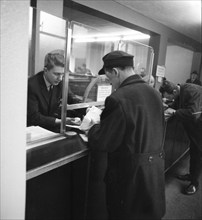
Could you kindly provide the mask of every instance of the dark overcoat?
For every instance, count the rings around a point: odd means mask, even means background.
[[[116,91],[111,94],[105,101],[105,107],[101,115],[101,120],[100,124],[94,125],[90,130],[88,135],[89,139],[89,147],[93,150],[108,152],[108,164],[105,177],[107,204],[109,215],[109,219],[119,220],[146,219],[159,219],[165,214],[165,194],[164,171],[164,157],[162,148],[164,139],[165,125],[163,109],[161,98],[159,93],[154,89],[148,85],[137,75],[134,75],[127,78]]]
[[[176,109],[175,116],[183,125],[187,134],[189,137],[199,149],[201,152],[202,150],[202,87],[198,85],[187,83],[180,85],[180,94],[171,107],[175,108]]]

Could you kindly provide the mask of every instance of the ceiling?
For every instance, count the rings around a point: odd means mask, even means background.
[[[170,28],[179,32],[201,43],[202,43],[201,34],[201,19],[202,7],[201,0],[144,0],[129,0],[131,1],[123,0],[114,0],[114,1],[127,7],[145,16],[165,25]]]

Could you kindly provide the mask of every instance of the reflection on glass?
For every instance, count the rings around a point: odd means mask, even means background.
[[[36,11],[36,16],[32,18],[36,24],[36,30],[32,30],[35,34],[30,49],[30,53],[34,58],[32,61],[33,63],[30,76],[28,80],[28,91],[27,114],[27,141],[34,142],[48,139],[55,136],[55,133],[60,133],[61,115],[61,101],[63,97],[62,94],[62,86],[64,71],[64,67],[65,63],[64,54],[66,42],[66,20],[54,16],[41,11]],[[74,98],[72,94],[72,100]]]
[[[64,52],[65,46],[65,39],[58,38],[53,36],[45,35],[47,34],[40,33],[39,38],[39,49],[40,47],[38,61],[36,64],[36,70],[37,72],[43,69],[44,62],[44,58],[47,53],[56,50],[63,50]]]
[[[115,25],[113,30],[109,27],[93,27],[75,22],[71,22],[71,24],[65,20],[49,14],[39,11],[39,20],[37,21],[36,40],[33,45],[31,53],[34,53],[34,69],[32,75],[44,70],[44,56],[52,51],[64,51],[61,53],[66,54],[66,61],[65,74],[63,80],[63,90],[62,95],[59,100],[61,109],[62,107],[61,118],[62,126],[60,132],[65,131],[65,124],[66,116],[70,116],[66,113],[75,112],[82,115],[86,107],[94,105],[99,106],[103,106],[106,97],[110,95],[113,89],[105,75],[98,76],[98,72],[102,68],[103,64],[102,57],[108,53],[115,50],[122,50],[133,55],[134,55],[134,65],[136,72],[142,76],[150,76],[152,67],[153,51],[148,45],[136,42],[139,39],[149,43],[149,36],[127,28]],[[70,102],[70,94],[74,98],[74,102]],[[66,36],[66,32],[68,33],[68,37]]]
[[[120,45],[120,50],[123,50],[128,53],[134,55],[134,66],[137,73],[143,77],[149,74],[149,56],[151,52],[151,48],[146,45],[141,44],[135,41],[122,41]]]
[[[93,28],[92,27],[75,22],[71,22],[72,35],[71,44],[70,61],[70,65],[69,86],[72,92],[78,96],[83,100],[83,103],[90,102],[96,102],[102,100],[104,101],[104,95],[103,88],[106,88],[105,98],[110,95],[113,90],[105,78],[98,76],[98,72],[102,67],[103,64],[102,57],[106,54],[114,50],[122,50],[133,55],[134,55],[134,66],[137,73],[143,77],[151,74],[151,59],[150,61],[152,51],[150,47],[146,45],[134,41],[134,39],[149,39],[150,36],[141,33],[133,30],[129,30],[124,32],[125,33],[119,31],[115,32],[109,32],[107,28],[106,31]]]
[[[98,93],[98,85],[103,84],[110,86],[108,82],[102,77],[98,77],[98,73],[102,66],[103,65],[102,58],[105,54],[115,49],[115,44],[118,45],[118,42],[114,41],[110,41],[102,42],[89,42],[85,40],[83,41],[78,41],[81,37],[83,38],[97,34],[102,34],[94,29],[88,26],[73,22],[72,23],[72,35],[70,59],[70,65],[69,86],[72,92],[82,98],[83,102],[95,102],[102,99],[98,97],[97,91]]]

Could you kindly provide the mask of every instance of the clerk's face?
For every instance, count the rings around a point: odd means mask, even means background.
[[[53,68],[49,70],[46,68],[44,68],[44,70],[45,76],[48,82],[53,85],[57,85],[63,80],[64,72],[64,67],[58,66],[54,66]]]

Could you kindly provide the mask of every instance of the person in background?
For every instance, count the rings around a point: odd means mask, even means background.
[[[43,71],[40,72],[33,76],[28,79],[28,84],[27,117],[27,126],[40,126],[46,129],[56,132],[60,132],[61,116],[61,111],[62,87],[62,82],[64,74],[64,57],[63,53],[58,53],[57,51],[49,53],[45,56],[44,67]],[[71,104],[80,102],[70,90],[68,93],[68,103]],[[75,113],[72,111],[68,113],[67,123],[71,119],[68,117],[76,117]]]
[[[199,184],[199,180],[198,182],[201,166],[202,144],[202,87],[197,85],[187,83],[179,85],[180,84],[176,85],[168,80],[164,80],[159,90],[162,94],[163,97],[170,100],[174,100],[174,102],[165,110],[165,114],[167,118],[174,117],[181,122],[185,130],[190,141],[190,162],[189,173],[184,175],[178,175],[177,178],[185,181],[189,181],[190,183],[185,189],[184,193],[188,195],[194,194],[198,190]]]
[[[150,86],[154,88],[155,84],[155,80],[153,76],[152,75],[148,76],[150,75],[147,75],[143,77],[143,80],[147,82]]]
[[[193,71],[192,73],[191,71],[190,78],[191,79],[187,79],[186,82],[187,83],[191,83],[196,84],[201,86],[202,84],[200,80],[198,79],[198,75],[197,71]]]
[[[94,152],[107,152],[108,156],[107,168],[104,180],[106,184],[106,195],[108,214],[108,220],[156,219],[155,220],[161,219],[165,212],[165,193],[164,170],[164,156],[163,147],[165,126],[163,106],[159,92],[154,89],[150,86],[137,74],[135,74],[133,64],[133,56],[122,51],[113,51],[103,57],[104,67],[99,71],[99,75],[105,74],[116,90],[111,95],[106,98],[105,105],[100,117],[100,124],[91,117],[91,123],[95,124],[88,130],[88,140],[89,148]]]

